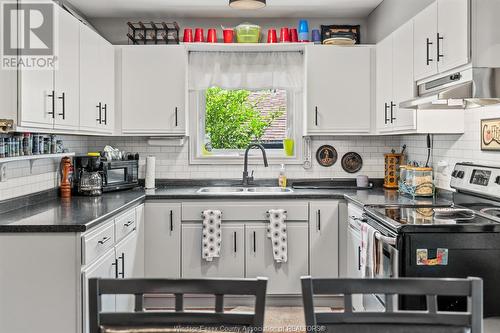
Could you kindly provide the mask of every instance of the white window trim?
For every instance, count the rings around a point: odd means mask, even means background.
[[[188,91],[188,98],[190,126],[189,126],[191,135],[189,142],[189,163],[195,165],[238,165],[243,163],[244,155],[244,150],[239,151],[238,156],[209,155],[205,156],[200,155],[198,147],[201,147],[201,134],[202,125],[200,121],[202,117],[201,112],[204,112],[204,105],[202,105],[202,100],[199,96],[200,92],[196,91]],[[304,105],[303,100],[303,91],[299,92],[291,92],[293,100],[292,104],[293,108],[293,135],[295,151],[295,155],[288,157],[281,154],[276,156],[272,150],[266,150],[268,161],[270,165],[278,165],[282,164],[293,165],[299,165],[303,163],[303,109]],[[253,149],[249,154],[249,164],[262,164],[262,152]]]

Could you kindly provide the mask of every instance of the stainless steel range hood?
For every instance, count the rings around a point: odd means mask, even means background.
[[[400,108],[421,109],[429,109],[444,108],[448,109],[461,108],[475,108],[500,103],[500,34],[495,28],[498,24],[498,14],[500,10],[500,0],[472,0],[470,7],[471,12],[470,19],[470,64],[432,79],[421,80],[423,83],[419,84],[417,98],[400,103]]]
[[[452,109],[475,108],[500,103],[500,68],[470,68],[460,72],[456,72],[422,84],[418,86],[418,98],[400,103],[400,108],[413,109]]]

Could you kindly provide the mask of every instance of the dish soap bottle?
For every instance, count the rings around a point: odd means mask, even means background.
[[[279,187],[285,189],[287,185],[287,178],[285,172],[285,165],[283,164],[281,164],[281,168],[280,170],[278,182],[279,182]]]

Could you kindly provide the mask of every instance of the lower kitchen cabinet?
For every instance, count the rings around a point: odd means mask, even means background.
[[[287,225],[288,247],[288,261],[285,263],[276,263],[273,258],[273,251],[271,241],[267,236],[267,224],[263,223],[250,223],[245,225],[246,257],[246,278],[265,277],[269,278],[267,289],[268,294],[301,294],[300,277],[308,274],[308,224],[301,222],[289,222]]]
[[[181,205],[176,203],[148,202],[145,206],[145,220],[147,221],[145,227],[145,259],[145,277],[150,278],[180,278],[181,256]]]
[[[361,269],[361,239],[360,230],[356,227],[359,223],[358,222],[362,217],[364,211],[360,208],[350,204],[348,210],[348,214],[347,243],[347,278],[362,278],[363,276]],[[362,295],[353,295],[352,301],[354,309],[359,310],[363,309]]]
[[[138,278],[142,277],[144,273],[142,264],[143,260],[139,255],[137,246],[138,242],[138,236],[137,231],[134,231],[118,244],[115,249],[118,268],[118,278]],[[134,311],[134,296],[130,295],[116,295],[116,311],[121,312]]]
[[[202,258],[202,222],[194,224],[182,224],[182,278],[200,278],[209,277],[232,278],[243,278],[245,274],[244,232],[245,228],[243,224],[237,223],[226,223],[221,226],[221,253],[219,258],[214,258],[212,262],[207,261]]]
[[[326,201],[324,202],[311,202],[310,207],[310,215],[309,219],[310,223],[309,241],[310,247],[310,273],[312,277],[331,278],[338,277],[339,273],[338,255],[339,251],[338,245],[339,217],[339,204],[335,201]]]
[[[115,278],[118,272],[117,262],[115,254],[115,250],[114,248],[109,251],[101,258],[82,272],[82,276],[83,320],[83,333],[89,333],[89,324],[88,291],[89,293],[88,284],[88,280],[92,278]],[[116,308],[116,296],[112,295],[107,295],[102,297],[102,311],[114,312]]]

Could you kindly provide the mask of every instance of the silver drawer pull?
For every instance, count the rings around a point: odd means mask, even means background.
[[[133,221],[129,221],[123,225],[125,226],[123,227],[128,227],[133,224]]]
[[[98,241],[98,244],[102,245],[112,239],[109,237],[104,237],[102,240]]]

